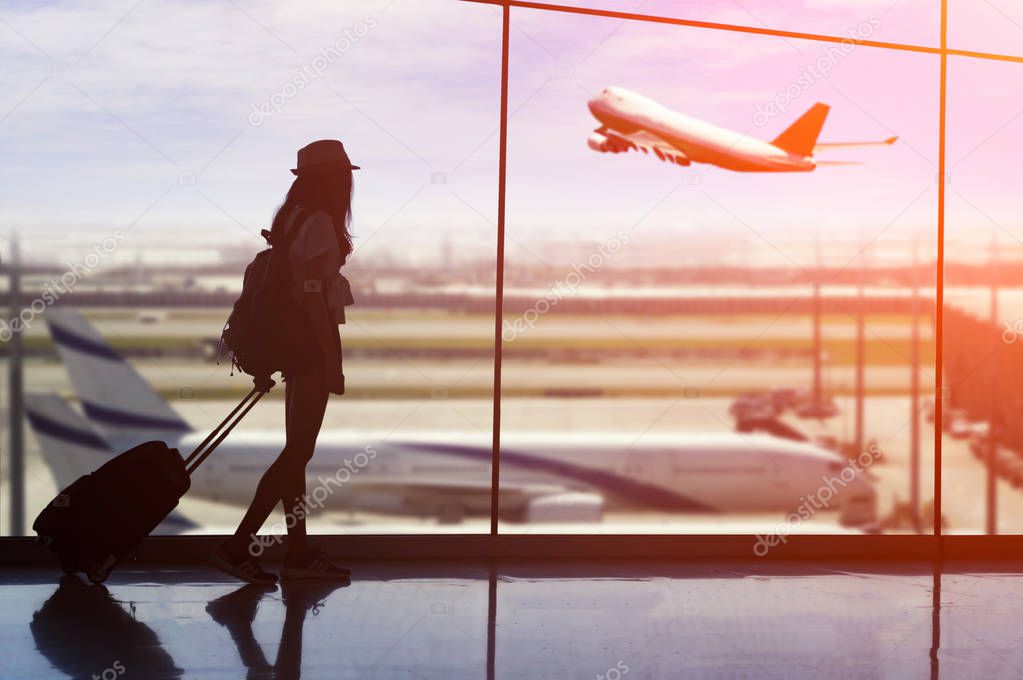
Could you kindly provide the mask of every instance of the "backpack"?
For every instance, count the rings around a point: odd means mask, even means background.
[[[322,361],[321,352],[304,310],[298,307],[290,294],[292,283],[288,258],[289,246],[300,228],[302,216],[300,212],[285,235],[278,235],[262,229],[261,234],[270,247],[258,253],[245,270],[242,291],[235,303],[223,329],[220,346],[227,349],[232,367],[254,377],[257,388],[266,391],[273,385],[270,375],[278,370],[285,374],[303,371]]]

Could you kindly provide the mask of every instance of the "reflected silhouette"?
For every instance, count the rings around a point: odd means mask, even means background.
[[[930,676],[931,680],[937,680],[939,676],[939,654],[941,635],[941,572],[942,566],[940,560],[935,562],[933,569],[932,602],[932,635],[930,653]]]
[[[54,592],[34,614],[30,627],[38,651],[57,669],[73,678],[120,677],[127,672],[129,677],[152,678],[174,678],[183,676],[183,670],[176,667],[170,655],[164,650],[156,633],[145,624],[135,619],[132,604],[127,612],[103,585],[87,585],[75,575],[65,575]]]
[[[486,674],[487,680],[494,680],[495,676],[496,658],[497,584],[497,567],[493,564],[489,567],[488,590],[487,640],[487,663]]]
[[[264,677],[273,670],[252,632],[252,623],[255,618],[259,602],[265,594],[276,592],[276,586],[267,586],[256,584],[248,584],[210,602],[206,607],[206,611],[212,619],[227,629],[238,650],[242,662],[248,670],[247,678]]]
[[[246,668],[248,680],[271,678],[282,680],[293,680],[301,677],[302,643],[304,622],[309,611],[315,616],[333,591],[349,584],[341,582],[307,580],[303,581],[282,581],[280,590],[285,609],[285,615],[280,642],[275,662],[271,666],[253,633],[252,626],[256,616],[259,604],[265,595],[276,592],[279,588],[270,585],[248,584],[212,601],[207,605],[206,610],[213,620],[226,628],[237,648],[242,662]]]

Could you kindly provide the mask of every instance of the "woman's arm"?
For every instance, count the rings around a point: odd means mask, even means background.
[[[326,284],[319,277],[324,268],[327,256],[321,255],[307,261],[303,279],[304,283],[302,297],[303,308],[310,322],[311,330],[317,338],[324,360],[323,370],[327,385],[331,392],[342,393],[344,389],[339,348],[335,340],[337,332],[336,324],[327,304],[324,289]]]

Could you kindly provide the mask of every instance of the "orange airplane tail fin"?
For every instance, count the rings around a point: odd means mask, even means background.
[[[821,103],[817,103],[805,113],[771,142],[776,146],[787,152],[807,156],[812,155],[819,135],[830,109],[828,105]]]

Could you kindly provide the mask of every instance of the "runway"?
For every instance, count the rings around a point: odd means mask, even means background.
[[[549,313],[524,326],[525,330],[515,337],[538,342],[570,338],[588,339],[624,337],[638,340],[735,339],[789,339],[806,340],[812,335],[812,317],[804,314],[762,315],[698,315],[645,317],[633,315],[585,315]],[[422,339],[427,340],[448,339],[456,346],[467,342],[492,343],[494,327],[492,315],[406,310],[396,311],[353,308],[343,330],[345,337],[356,339]],[[218,338],[231,309],[159,309],[135,311],[117,309],[89,308],[84,315],[110,340],[161,336],[187,339]],[[868,336],[889,339],[906,339],[910,337],[909,316],[878,315],[867,317]],[[850,339],[856,336],[856,318],[846,314],[823,314],[822,323],[827,338]],[[47,335],[44,321],[40,317],[28,330],[26,337],[43,337]],[[931,324],[928,317],[921,315],[921,336],[929,337]],[[513,326],[521,317],[506,315],[505,322]],[[515,338],[509,333],[505,340],[513,342]]]
[[[792,362],[707,361],[685,362],[659,360],[619,360],[612,363],[589,362],[572,364],[508,359],[503,366],[503,384],[505,397],[534,397],[567,395],[646,396],[682,396],[686,394],[735,395],[748,391],[808,385],[813,378],[810,366]],[[490,398],[493,382],[493,364],[488,355],[477,359],[387,358],[350,361],[344,366],[350,398],[424,398],[435,396]],[[231,373],[229,366],[203,362],[161,359],[136,359],[135,367],[156,389],[169,398],[218,398],[239,397],[252,386],[246,376]],[[36,360],[25,362],[26,390],[70,394],[66,372],[61,364]],[[875,395],[905,393],[912,372],[909,366],[870,366],[865,371],[868,392]],[[855,382],[854,368],[842,366],[824,370],[825,390],[836,393],[851,393]],[[933,390],[933,376],[930,367],[919,369],[921,390]],[[0,367],[0,381],[6,374],[6,364]]]

